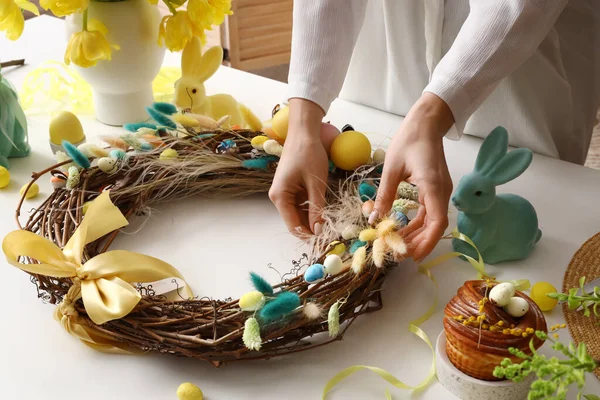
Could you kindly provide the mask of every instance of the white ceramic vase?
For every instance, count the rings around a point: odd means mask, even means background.
[[[140,122],[149,119],[144,107],[151,105],[153,101],[152,82],[159,72],[165,55],[165,48],[158,45],[158,33],[161,16],[156,6],[152,5],[146,0],[127,0],[107,2],[91,1],[87,15],[102,22],[108,29],[107,41],[120,45],[120,50],[113,50],[111,61],[99,61],[95,66],[88,68],[74,67],[77,71],[92,87],[94,106],[97,119],[104,124],[118,126],[128,123]],[[82,13],[66,17],[66,30],[69,39],[73,33],[82,31]]]

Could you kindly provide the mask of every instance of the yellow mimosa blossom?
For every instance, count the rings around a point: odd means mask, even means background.
[[[89,6],[90,0],[40,0],[40,6],[46,10],[50,10],[53,14],[59,17],[65,16],[79,12],[83,12]]]
[[[213,24],[214,20],[214,11],[210,4],[209,4],[208,0],[189,0],[187,5],[187,9],[190,19],[195,26],[199,30],[208,29],[210,30]]]
[[[231,0],[208,0],[209,4],[213,7],[213,25],[221,25],[224,21],[225,15],[232,15],[231,6]]]
[[[72,62],[80,67],[87,68],[96,65],[99,60],[111,60],[112,56],[112,48],[119,50],[119,46],[114,44],[110,44],[106,38],[107,28],[101,22],[91,19],[88,24],[89,30],[85,30],[81,32],[74,33],[69,41],[64,58],[64,62],[68,65]]]
[[[170,15],[163,17],[160,25],[158,43],[161,45],[165,44],[168,49],[172,51],[181,51],[194,35],[203,37],[204,31],[194,26],[187,11],[181,10],[174,15]]]
[[[26,0],[0,0],[0,31],[6,31],[6,37],[11,40],[17,40],[22,34],[24,26],[24,18],[21,9],[29,11],[39,16],[39,11],[36,5],[33,4]]]

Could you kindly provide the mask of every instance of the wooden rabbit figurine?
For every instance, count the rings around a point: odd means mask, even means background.
[[[27,123],[25,115],[18,101],[17,93],[12,86],[0,73],[0,165],[9,169],[9,163],[8,158],[15,158],[28,156],[30,152],[30,147],[28,143],[27,130]]]
[[[452,202],[459,211],[458,220],[458,230],[471,238],[476,245],[486,263],[494,264],[504,261],[524,259],[529,255],[536,243],[541,239],[542,233],[538,226],[537,214],[532,204],[522,197],[512,194],[496,194],[496,187],[516,178],[526,170],[532,161],[532,150],[523,148],[508,152],[508,133],[503,127],[496,127],[484,141],[479,151],[473,172],[463,177],[453,195]],[[454,249],[477,259],[475,250],[469,244],[454,238],[453,243]]]
[[[243,128],[258,130],[262,129],[262,123],[249,109],[235,100],[231,95],[219,94],[207,96],[205,91],[204,82],[216,72],[222,63],[223,55],[223,49],[219,46],[212,47],[202,54],[200,40],[195,36],[185,47],[182,54],[182,76],[175,84],[175,105],[186,112],[210,117],[216,121],[225,116],[229,116],[227,128],[236,125]]]

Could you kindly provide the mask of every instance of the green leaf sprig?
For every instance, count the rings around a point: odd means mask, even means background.
[[[582,307],[584,312],[584,316],[589,317],[593,313],[595,316],[600,318],[600,287],[595,287],[591,293],[586,293],[584,286],[586,277],[581,277],[579,281],[580,287],[578,288],[573,288],[569,290],[568,294],[560,293],[549,293],[547,296],[562,302],[567,302],[568,306],[570,310],[576,310],[580,307]],[[578,294],[580,290],[582,294]]]
[[[572,384],[576,384],[579,391],[577,399],[580,399],[585,382],[585,374],[593,371],[599,364],[589,355],[585,344],[581,343],[576,347],[572,342],[567,346],[550,337],[545,332],[535,331],[536,336],[543,341],[548,340],[553,343],[551,348],[565,355],[567,359],[561,360],[555,357],[548,358],[535,350],[532,339],[530,343],[531,356],[518,349],[510,348],[509,353],[525,360],[518,364],[507,358],[502,361],[501,365],[495,368],[493,375],[500,379],[505,378],[516,382],[520,382],[533,373],[538,377],[531,385],[527,400],[562,400],[566,399],[568,388]],[[585,395],[586,400],[600,400],[594,395]],[[558,334],[553,336],[557,338]]]

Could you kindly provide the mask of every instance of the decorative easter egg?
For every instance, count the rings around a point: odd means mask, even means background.
[[[0,166],[0,189],[7,187],[10,182],[11,175],[7,168]]]
[[[352,224],[345,227],[341,234],[343,239],[348,240],[352,239],[357,238],[361,230],[361,227],[357,225]]]
[[[377,229],[373,229],[369,228],[370,229],[365,229],[360,232],[359,236],[359,240],[365,242],[371,242],[378,238],[378,233]]]
[[[177,390],[177,394],[178,400],[203,400],[203,394],[200,388],[193,384],[188,382],[180,384]]]
[[[92,203],[91,201],[87,201],[89,202],[85,202],[82,206],[82,214],[85,216],[89,208]]]
[[[352,244],[349,250],[350,254],[354,255],[354,254],[358,249],[367,245],[368,243],[364,241],[359,240],[355,240]]]
[[[266,141],[269,140],[269,137],[261,135],[255,137],[251,140],[251,144],[254,149],[261,150],[261,151],[264,150],[263,146]]]
[[[325,272],[331,275],[335,275],[342,271],[343,265],[342,259],[338,255],[334,254],[331,254],[327,256],[326,257],[323,264],[325,268]]]
[[[334,125],[327,123],[321,123],[321,131],[320,136],[323,146],[328,154],[330,154],[331,147],[334,140],[339,136],[341,132]]]
[[[533,301],[537,304],[542,311],[550,311],[558,304],[558,300],[548,297],[547,294],[557,292],[556,288],[551,284],[547,282],[536,282],[531,289],[530,296]]]
[[[110,151],[109,156],[111,158],[115,160],[125,160],[127,157],[127,153],[124,151],[120,149],[114,149]]]
[[[362,213],[365,218],[368,218],[371,213],[373,210],[375,204],[373,200],[368,200],[364,202],[362,206]]]
[[[39,186],[35,183],[34,183],[27,189],[28,185],[24,185],[20,190],[20,192],[21,196],[25,196],[26,199],[31,199],[36,197],[39,193]]]
[[[324,278],[325,276],[325,267],[321,264],[314,264],[307,268],[307,269],[304,275],[304,278],[307,283],[313,283],[318,281]]]
[[[78,150],[87,157],[90,158],[97,158],[106,157],[108,156],[108,152],[104,149],[103,149],[96,145],[91,143],[84,143],[76,147]]]
[[[496,285],[492,288],[489,294],[489,298],[492,304],[501,307],[508,305],[511,298],[515,295],[516,291],[515,287],[512,283],[507,282]]]
[[[369,200],[373,200],[376,198],[377,190],[375,187],[370,184],[366,182],[362,182],[359,186],[359,193],[361,201],[365,202]]]
[[[503,308],[507,313],[513,317],[518,318],[524,316],[529,310],[529,304],[524,298],[518,297],[510,297],[508,304]]]
[[[373,153],[372,159],[374,164],[380,164],[384,163],[385,159],[385,154],[386,156],[385,150],[378,148],[380,149],[376,149]]]
[[[283,151],[283,147],[278,141],[270,139],[271,140],[268,140],[263,143],[263,147],[264,151],[268,154],[273,155],[280,157]]]
[[[103,157],[98,160],[98,166],[100,170],[108,174],[112,174],[116,172],[118,169],[117,161],[108,157]]]
[[[398,222],[400,226],[405,226],[407,225],[409,221],[407,216],[403,213],[399,211],[396,211],[392,213],[392,217]]]
[[[178,157],[178,153],[175,149],[169,148],[161,152],[159,159],[162,161],[170,161],[174,160]]]
[[[66,179],[62,178],[64,177],[56,176],[52,176],[50,179],[50,181],[53,187],[57,189],[64,188],[66,185]]]
[[[239,307],[244,311],[254,311],[260,308],[264,304],[265,300],[263,293],[256,291],[252,291],[245,294],[240,298],[239,303]]]
[[[76,115],[68,111],[64,111],[60,113],[50,121],[49,130],[51,144],[52,143],[56,145],[61,145],[64,140],[74,144],[79,143],[85,139],[83,128]]]
[[[331,148],[331,159],[337,167],[347,171],[351,171],[363,165],[367,164],[371,155],[371,145],[367,137],[362,133],[355,131],[347,131],[341,133],[333,142]]]
[[[337,241],[334,241],[328,246],[332,249],[326,255],[335,254],[339,256],[343,255],[346,251],[346,245]]]
[[[279,139],[280,143],[284,143],[288,133],[289,113],[289,108],[290,107],[286,106],[281,108],[273,117],[271,122],[271,126],[273,130]]]

